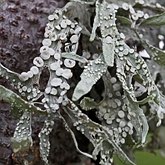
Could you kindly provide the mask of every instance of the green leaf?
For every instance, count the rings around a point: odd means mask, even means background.
[[[83,110],[89,110],[94,109],[98,107],[98,104],[94,101],[95,100],[88,97],[85,97],[81,100],[80,105],[81,106]]]
[[[165,13],[161,13],[163,14],[156,15],[152,17],[150,17],[144,20],[140,23],[140,26],[158,26],[165,25]]]
[[[25,111],[20,119],[20,120],[17,124],[17,126],[15,130],[13,138],[11,139],[12,143],[12,147],[14,152],[17,153],[15,152],[20,152],[26,150],[27,150],[31,147],[33,143],[31,135],[32,134],[31,123],[31,113],[26,111]]]
[[[20,78],[21,74],[19,74],[10,70],[9,69],[5,67],[0,63],[0,76],[10,81],[11,86],[12,86],[19,91],[19,93],[26,96],[26,97],[30,96],[31,97],[33,101],[38,99],[42,94],[38,87],[38,86],[35,85],[38,84],[38,79],[40,78],[40,74],[38,75],[36,75],[26,81],[22,81]],[[33,95],[31,91],[29,94],[26,90],[26,93],[25,91],[23,92],[21,88],[23,87],[24,85],[27,88],[35,88],[37,92],[37,96],[35,97],[31,96]]]
[[[127,26],[131,26],[132,24],[131,20],[126,17],[122,16],[117,16],[117,21],[122,25]]]
[[[143,151],[139,151],[135,153],[135,157],[136,159],[137,165],[163,165],[165,161],[165,159],[159,155],[158,155],[151,153]]]
[[[151,152],[142,151],[139,151],[135,152],[135,155],[136,165],[163,165],[165,161],[165,158],[164,158],[157,154],[149,153]],[[125,163],[122,163],[115,155],[114,158],[115,165],[125,165]]]
[[[17,86],[18,84],[19,83],[23,83],[21,82],[20,82],[19,75],[19,74],[12,71],[7,68],[0,63],[0,76],[5,78],[6,79],[7,79],[11,82],[13,83],[11,84]]]
[[[86,94],[92,89],[93,85],[97,83],[97,82],[106,71],[107,70],[107,66],[104,61],[103,62],[102,56],[101,56],[96,59],[89,62],[89,63],[84,70],[80,77],[81,77],[81,79],[79,83],[77,85],[74,91],[72,98],[72,100],[76,101],[82,97],[82,96]]]
[[[5,88],[4,86],[0,85],[0,100],[3,100],[11,104],[11,106],[15,108],[14,111],[15,109],[14,113],[16,114],[20,113],[20,110],[21,112],[23,108],[25,111],[25,109],[30,112],[34,112],[43,114],[46,113],[46,112],[38,107],[37,107],[32,103],[28,102],[24,100],[18,95],[9,89]]]
[[[165,51],[159,49],[151,45],[146,42],[144,43],[143,41],[144,45],[144,46],[147,51],[153,60],[160,65],[165,66]]]

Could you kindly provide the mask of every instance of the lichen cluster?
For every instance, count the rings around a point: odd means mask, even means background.
[[[118,16],[118,12],[123,9],[130,18],[122,17],[123,22],[130,26],[137,38],[142,44],[153,60],[164,66],[165,52],[150,45],[144,39],[136,27],[155,22],[148,14],[136,9],[136,5],[145,7],[146,3],[140,0],[132,3],[123,3],[123,1],[114,2],[109,0],[102,0],[80,1],[76,0],[68,3],[64,8],[55,10],[52,14],[48,16],[48,22],[45,29],[44,37],[40,51],[40,56],[33,58],[33,64],[29,70],[19,74],[11,71],[0,64],[0,75],[10,81],[12,86],[18,91],[18,95],[0,85],[0,91],[6,94],[0,94],[0,98],[11,102],[11,105],[21,109],[22,115],[16,129],[12,139],[14,151],[17,152],[29,147],[32,145],[31,131],[31,113],[38,113],[48,116],[39,135],[40,141],[40,155],[47,165],[50,147],[49,137],[54,125],[54,119],[58,117],[62,119],[67,130],[71,133],[76,147],[79,152],[91,158],[96,159],[100,154],[100,164],[107,165],[112,164],[114,154],[131,164],[135,164],[131,159],[125,150],[135,145],[143,145],[146,141],[146,137],[149,129],[147,117],[150,115],[157,115],[158,120],[157,125],[160,125],[165,113],[165,98],[159,90],[144,59],[140,56],[138,51],[126,44],[126,35],[120,31],[117,25],[118,18],[121,22],[121,16]],[[71,119],[74,127],[89,139],[93,146],[93,153],[85,153],[80,150],[74,134],[69,125],[68,119]],[[41,90],[39,81],[42,77],[42,73],[46,68],[49,73],[49,78],[45,87]],[[97,94],[92,94],[96,87],[100,80],[104,88],[98,100],[95,100]],[[84,111],[94,110],[98,122],[89,117]],[[77,79],[75,70],[82,70],[79,83],[73,79]],[[156,6],[160,11],[165,9],[161,6]],[[136,88],[142,88],[144,91],[139,92]],[[147,112],[142,108],[148,106]],[[91,26],[91,21],[94,16],[94,19]],[[85,12],[88,17],[85,17]]]

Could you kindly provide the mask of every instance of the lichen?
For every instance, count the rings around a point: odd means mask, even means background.
[[[126,10],[130,16],[129,20],[129,24],[137,36],[140,42],[144,43],[136,28],[138,19],[147,19],[144,12],[136,9],[135,4],[145,5],[144,1],[137,1],[134,3],[117,3],[103,0],[89,1],[80,1],[76,0],[68,3],[64,8],[55,10],[52,14],[48,16],[48,22],[46,26],[44,36],[40,50],[40,56],[34,58],[33,65],[28,71],[19,74],[11,71],[0,63],[0,75],[10,81],[12,86],[17,90],[20,96],[0,85],[0,98],[12,103],[12,106],[17,107],[19,111],[23,113],[18,123],[12,140],[15,153],[32,145],[31,130],[31,113],[40,113],[47,116],[43,128],[39,134],[40,142],[40,150],[41,156],[45,164],[49,164],[48,158],[50,147],[49,136],[53,128],[55,118],[62,118],[67,131],[70,132],[78,152],[96,160],[100,154],[100,164],[109,165],[113,163],[113,155],[116,154],[122,159],[131,164],[135,164],[127,154],[124,149],[129,146],[127,140],[131,139],[131,146],[136,145],[144,145],[149,128],[148,124],[147,115],[141,105],[150,105],[149,114],[151,115],[156,114],[158,119],[157,125],[160,125],[165,113],[165,98],[159,90],[152,76],[147,64],[137,51],[126,44],[126,35],[120,31],[116,23],[117,17],[117,13],[119,9]],[[78,131],[85,135],[93,145],[93,153],[88,153],[82,152],[79,148],[74,133],[67,122],[69,118]],[[146,43],[145,48],[151,55],[158,64],[164,65],[164,52]],[[100,80],[104,87],[101,99],[95,100],[96,96],[92,92]],[[43,92],[40,87],[40,80],[44,69],[47,69],[49,73],[49,78]],[[95,109],[95,116],[99,122],[95,121],[82,111],[87,110]],[[144,90],[146,95],[144,96],[136,90],[136,86],[141,86]],[[77,82],[76,70],[82,70],[80,77],[81,81]],[[83,18],[85,11],[91,17]],[[89,23],[94,15],[93,27]],[[81,14],[78,9],[83,9]],[[39,102],[41,106],[35,104]]]

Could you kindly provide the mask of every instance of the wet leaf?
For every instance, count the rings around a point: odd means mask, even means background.
[[[115,43],[113,40],[112,43],[108,44],[107,41],[107,39],[105,38],[102,39],[103,47],[103,51],[104,59],[107,65],[111,67],[115,66],[114,65],[115,51],[114,53],[115,47]]]
[[[95,101],[93,101],[95,100],[88,97],[85,97],[81,100],[80,105],[81,106],[83,110],[89,110],[94,109],[99,106],[98,105]]]
[[[100,22],[100,28],[102,39],[102,48],[104,59],[107,65],[111,67],[115,66],[114,65],[115,51],[115,39],[114,41],[115,36],[118,32],[116,28],[115,20],[116,22],[115,13],[116,11],[114,6],[112,5],[114,4],[110,4],[105,1],[103,1],[103,2],[100,6],[99,18]],[[107,19],[109,18],[109,13],[111,13],[111,19]],[[112,25],[114,25],[113,29],[112,26]]]
[[[31,113],[26,111],[26,112],[23,113],[22,118],[21,116],[19,123],[18,121],[17,126],[15,130],[13,138],[11,139],[12,143],[13,150],[16,154],[16,152],[20,152],[26,150],[27,150],[31,147],[33,143],[31,135],[32,134],[31,123]]]
[[[99,26],[100,28],[102,39],[102,47],[104,59],[107,65],[111,67],[113,67],[114,63],[114,55],[115,43],[113,38],[115,35],[115,31],[111,29],[112,24],[115,24],[115,13],[114,6],[104,1],[101,3],[98,1],[96,1],[96,8],[95,12],[96,12],[93,25],[92,32],[91,34],[90,41],[93,41],[95,38],[96,34],[96,30]],[[111,19],[107,20],[109,17],[109,13],[112,13],[112,21]],[[107,7],[108,5],[108,9]],[[104,18],[106,19],[103,19]]]
[[[147,120],[145,115],[143,111],[139,106],[138,103],[136,103],[130,98],[128,94],[126,94],[127,98],[126,99],[126,104],[128,104],[127,108],[131,115],[132,112],[137,115],[136,116],[132,115],[131,118],[131,122],[133,125],[136,131],[137,136],[140,142],[140,143],[144,144],[146,142],[146,138],[148,133],[149,128]]]
[[[77,141],[74,133],[70,128],[65,119],[61,116],[63,120],[65,127],[65,129],[69,132],[70,132],[71,135],[74,142],[76,148],[79,153],[92,159],[93,158],[92,155],[91,155],[80,150],[78,146],[78,142]]]
[[[158,89],[156,85],[155,88],[156,88],[154,92],[153,90],[153,95],[155,95],[155,98],[149,102],[149,104],[151,107],[151,111],[154,111],[157,115],[158,119],[157,126],[160,126],[163,118],[164,118],[165,110],[165,96],[163,95],[162,94]]]
[[[96,30],[99,26],[99,20],[100,22],[99,18],[100,8],[100,4],[98,0],[97,0],[95,5],[96,7],[95,12],[96,12],[95,16],[92,30],[90,38],[90,41],[93,41],[95,39],[96,35]]]
[[[131,20],[126,17],[122,16],[118,16],[116,17],[118,22],[122,25],[127,26],[131,26],[132,24]]]
[[[145,43],[143,42],[145,45],[144,46],[147,51],[150,55],[153,60],[157,63],[162,66],[165,66],[165,51],[159,49],[153,46],[146,42]]]
[[[89,63],[84,70],[80,77],[81,77],[81,79],[79,83],[77,85],[75,89],[73,94],[72,99],[75,101],[79,99],[84,95],[86,94],[92,89],[93,85],[97,83],[97,82],[106,71],[107,67],[107,66],[104,62],[102,58],[102,56],[101,56],[95,60],[90,61]]]
[[[31,88],[33,87],[34,89],[33,85],[39,83],[37,82],[40,76],[39,75],[35,76],[31,79],[29,79],[26,81],[22,81],[20,78],[22,74],[19,74],[10,70],[4,66],[0,63],[0,76],[10,81],[11,85],[12,86],[13,86],[19,91],[20,85],[21,87],[26,86],[26,88]],[[38,93],[36,97],[33,97],[33,101],[38,99],[42,94],[41,93],[39,90],[38,86],[35,86],[36,89]],[[25,96],[26,94],[26,98],[29,94],[33,95],[32,94],[31,92],[27,94],[26,92],[22,92],[22,91],[20,92],[21,94],[24,93]],[[26,73],[26,77],[27,76],[27,72],[22,72],[25,73]]]
[[[11,106],[15,108],[14,111],[15,114],[17,114],[23,111],[21,110],[24,109],[25,109],[30,112],[34,112],[44,114],[45,112],[44,110],[40,109],[41,108],[35,106],[35,105],[24,100],[18,95],[9,89],[5,88],[4,86],[0,85],[0,100],[3,100],[11,104]]]
[[[140,23],[140,26],[160,26],[165,25],[165,13],[161,13],[163,14],[156,15],[152,17],[150,17],[144,20]]]
[[[3,78],[7,78],[11,81],[9,82],[13,82],[14,85],[18,84],[19,81],[20,83],[19,74],[12,71],[7,68],[0,63],[0,76],[5,77]],[[15,82],[12,81],[15,80]]]
[[[47,165],[48,163],[48,158],[50,149],[50,145],[49,136],[53,128],[54,124],[54,117],[52,114],[51,116],[49,115],[47,119],[45,121],[43,128],[42,127],[40,134],[39,132],[40,146],[40,154],[43,160]]]
[[[96,154],[100,152],[100,149],[104,151],[104,155],[106,156],[100,159],[102,159],[101,161],[103,162],[110,159],[109,156],[110,156],[108,151],[110,147],[107,147],[107,145],[101,145],[105,143],[106,143],[114,148],[117,155],[124,160],[130,164],[134,165],[136,164],[129,159],[129,158],[120,147],[121,146],[118,146],[112,138],[111,134],[109,133],[109,129],[108,129],[93,121],[86,115],[83,113],[81,111],[74,103],[70,101],[71,108],[68,107],[65,111],[72,120],[72,122],[76,124],[77,129],[81,131],[90,141],[93,144],[94,148],[94,158],[96,158]],[[101,147],[102,146],[104,147]]]

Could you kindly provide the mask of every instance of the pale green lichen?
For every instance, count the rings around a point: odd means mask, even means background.
[[[107,70],[107,66],[104,61],[103,62],[102,56],[101,56],[94,60],[88,62],[90,63],[85,67],[85,68],[83,72],[80,77],[81,77],[81,80],[77,85],[75,89],[73,94],[72,99],[73,100],[75,101],[79,99],[84,95],[88,93],[91,89],[93,85],[97,83],[97,82],[102,76],[106,71]]]
[[[25,150],[29,149],[29,147],[33,145],[32,136],[31,138],[32,133],[31,122],[31,114],[29,111],[28,113],[26,109],[25,109],[23,114],[18,123],[17,122],[17,127],[16,127],[12,140],[11,138],[12,144],[12,145],[14,152],[22,151]]]
[[[49,21],[46,26],[39,57],[34,58],[33,65],[29,71],[20,74],[12,72],[0,64],[0,75],[10,81],[12,86],[19,92],[20,96],[0,85],[0,98],[8,102],[19,111],[22,115],[16,129],[12,140],[14,152],[18,152],[24,149],[31,147],[32,143],[31,132],[31,112],[40,113],[47,116],[43,128],[39,134],[40,142],[40,154],[46,165],[50,163],[48,159],[50,147],[49,136],[53,128],[55,116],[63,119],[66,129],[70,132],[78,152],[95,160],[100,153],[100,164],[105,165],[110,165],[113,161],[113,154],[117,154],[122,159],[131,164],[135,164],[124,151],[126,145],[127,147],[127,139],[132,139],[132,144],[144,145],[149,128],[146,114],[141,105],[150,105],[150,114],[157,114],[158,120],[157,125],[160,125],[165,113],[165,98],[159,90],[144,59],[133,49],[128,46],[125,41],[125,36],[117,27],[116,21],[119,17],[121,23],[122,16],[116,16],[118,9],[124,10],[128,12],[129,17],[125,19],[128,27],[130,25],[138,37],[137,26],[137,20],[146,19],[146,13],[142,12],[133,7],[137,3],[145,7],[145,2],[139,1],[134,2],[127,0],[117,2],[112,0],[99,0],[83,1],[75,0],[68,3],[64,8],[55,10],[48,18]],[[74,133],[67,122],[67,118],[70,118],[77,130],[86,136],[92,144],[94,148],[92,154],[82,152],[79,148]],[[151,56],[158,64],[165,65],[165,61],[164,52],[144,42],[141,37],[137,38],[143,43],[145,48],[151,55]],[[41,74],[46,67],[49,72],[49,79],[43,92],[40,89],[40,82]],[[81,80],[77,84],[70,82],[70,79],[75,76],[73,70],[78,68],[77,61],[83,70],[80,76]],[[98,123],[89,118],[82,110],[90,110],[95,109],[96,118],[100,121]],[[95,86],[101,79],[104,86],[103,93],[99,93],[102,97],[97,96],[97,92],[92,94],[96,87]],[[142,94],[137,93],[134,82],[145,90],[146,96],[139,100],[136,96],[142,96]],[[159,18],[165,16],[161,15],[145,20],[141,25],[152,21],[152,25]],[[44,106],[40,109],[35,103],[39,98],[43,100],[39,103]],[[73,90],[72,101],[67,94],[69,90]],[[78,52],[79,42],[82,49],[82,54]],[[91,28],[90,21],[94,15],[93,25]],[[84,97],[87,93],[89,97]],[[95,101],[96,97],[100,98]],[[83,16],[87,13],[87,17]],[[60,110],[64,110],[63,114]],[[163,11],[163,8],[158,9]],[[79,100],[81,109],[79,107]]]

